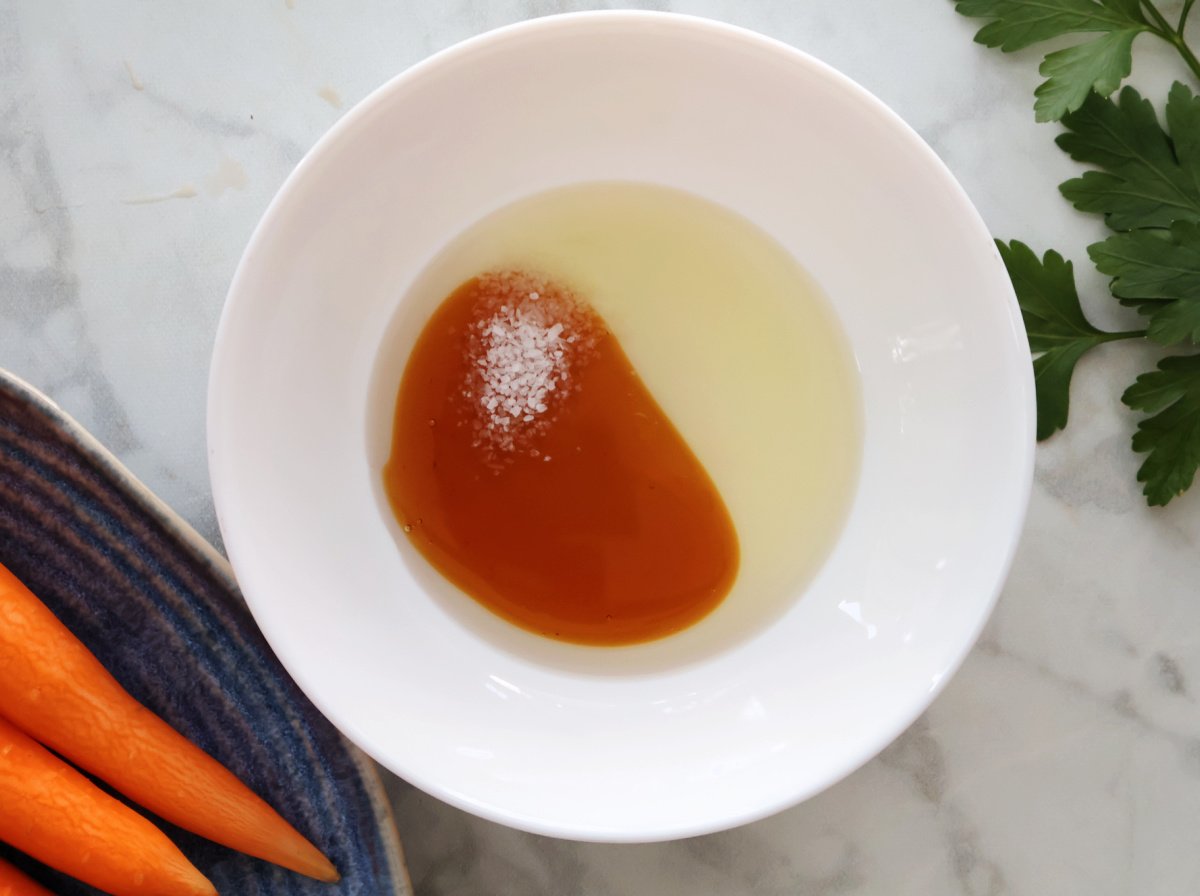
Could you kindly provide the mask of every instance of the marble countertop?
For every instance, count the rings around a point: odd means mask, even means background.
[[[971,656],[931,709],[876,760],[809,802],[745,828],[686,841],[640,846],[578,844],[523,834],[468,816],[391,778],[388,783],[418,896],[665,896],[701,894],[967,894],[971,895],[1180,894],[1200,888],[1200,562],[1200,487],[1165,510],[1147,510],[1133,479],[1139,460],[1127,449],[1134,418],[1116,401],[1122,387],[1151,362],[1138,345],[1113,345],[1086,357],[1076,375],[1070,429],[1038,449],[1036,480],[1025,535],[997,611]],[[333,2],[274,0],[185,3],[0,0],[0,364],[49,393],[207,537],[219,544],[205,461],[205,387],[217,319],[240,252],[270,198],[303,153],[345,110],[394,73],[459,39],[523,18],[590,7],[572,0]],[[870,89],[915,127],[956,174],[995,235],[1058,249],[1078,263],[1085,306],[1099,324],[1115,324],[1122,314],[1086,261],[1085,246],[1102,235],[1101,222],[1074,212],[1055,190],[1077,167],[1053,145],[1056,126],[1034,124],[1031,108],[1039,53],[998,54],[971,43],[977,24],[955,15],[950,0],[663,0],[635,5],[708,16],[759,30],[822,58]],[[1138,45],[1134,82],[1158,98],[1174,73],[1173,62],[1157,48]]]

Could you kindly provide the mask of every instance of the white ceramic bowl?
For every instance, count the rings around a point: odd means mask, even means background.
[[[635,841],[695,835],[757,819],[817,793],[868,760],[924,710],[969,650],[993,605],[1017,541],[1030,486],[1034,427],[1030,360],[1017,306],[993,243],[962,190],[927,146],[880,102],[824,64],[775,41],[711,21],[621,11],[545,18],[493,32],[444,51],[387,83],[344,117],[303,160],[266,212],[237,271],[218,332],[208,407],[211,475],[225,545],[251,609],[275,651],[318,708],[377,760],[415,785],[459,807],[521,829],[580,839]],[[783,243],[823,286],[845,329],[862,375],[865,437],[861,479],[843,535],[817,577],[774,623],[746,641],[682,661],[668,640],[624,652],[552,645],[497,621],[465,621],[436,596],[438,578],[398,542],[378,487],[395,383],[378,386],[378,371],[403,366],[385,335],[403,309],[406,288],[440,248],[470,224],[509,201],[561,184],[601,180],[643,181],[681,188],[738,211]]]

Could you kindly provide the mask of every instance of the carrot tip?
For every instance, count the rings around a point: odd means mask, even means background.
[[[340,880],[340,874],[334,865],[323,853],[307,840],[300,838],[299,842],[292,845],[290,852],[290,861],[281,858],[274,861],[301,874],[323,882],[335,882]]]
[[[335,866],[324,856],[320,855],[321,862],[314,861],[309,868],[301,872],[320,881],[332,883],[340,880],[341,876]]]
[[[183,876],[190,891],[196,896],[220,896],[214,884],[201,872],[185,860],[185,866],[183,870]]]

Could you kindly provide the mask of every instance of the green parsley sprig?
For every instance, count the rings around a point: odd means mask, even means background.
[[[1021,307],[1034,360],[1039,441],[1067,425],[1070,381],[1079,358],[1103,343],[1144,337],[1171,352],[1151,371],[1140,376],[1121,396],[1127,407],[1144,413],[1131,440],[1133,451],[1147,454],[1137,474],[1149,505],[1164,505],[1190,487],[1200,465],[1200,98],[1181,82],[1173,84],[1164,107],[1165,128],[1151,103],[1128,85],[1111,98],[1131,71],[1133,39],[1147,33],[1172,44],[1191,74],[1200,80],[1200,63],[1183,36],[1195,0],[1184,0],[1173,26],[1151,0],[954,0],[958,13],[992,20],[976,34],[976,41],[1008,52],[1069,34],[1099,35],[1046,56],[1039,70],[1048,79],[1036,89],[1035,113],[1038,121],[1062,121],[1057,146],[1090,169],[1059,186],[1062,193],[1078,210],[1102,215],[1113,235],[1087,248],[1096,269],[1109,277],[1112,296],[1147,319],[1145,329],[1109,333],[1093,326],[1082,311],[1071,263],[1051,249],[1041,257],[1020,241],[997,242]]]
[[[1182,36],[1195,0],[1185,0],[1176,25],[1172,26],[1150,0],[955,0],[958,12],[966,16],[993,19],[976,34],[976,42],[1010,52],[1065,35],[1091,33],[1099,36],[1046,55],[1038,71],[1048,79],[1035,90],[1035,112],[1038,121],[1053,121],[1080,107],[1091,92],[1108,97],[1132,71],[1132,44],[1139,35],[1150,34],[1174,46],[1192,72],[1200,80],[1200,63]]]

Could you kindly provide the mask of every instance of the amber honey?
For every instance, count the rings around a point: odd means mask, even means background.
[[[627,645],[679,631],[709,612],[728,593],[738,566],[738,542],[730,515],[710,477],[640,380],[615,337],[586,301],[542,276],[504,270],[469,279],[443,303],[417,340],[398,393],[392,454],[384,473],[388,495],[406,533],[425,557],[462,590],[508,620],[541,634],[578,643]]]

